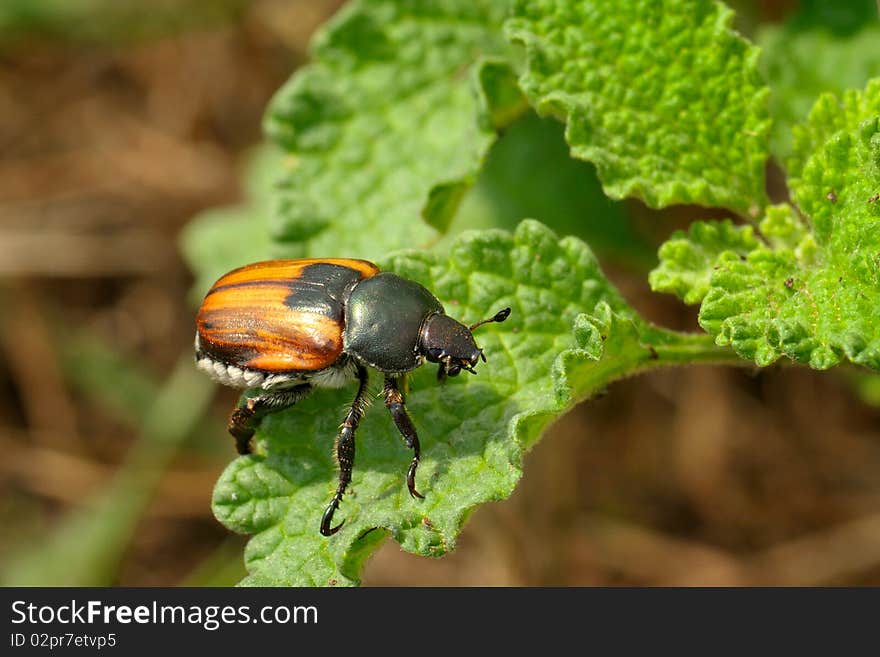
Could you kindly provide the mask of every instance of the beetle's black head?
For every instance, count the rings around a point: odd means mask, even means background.
[[[468,327],[444,314],[437,313],[428,317],[421,331],[419,346],[421,352],[427,361],[441,364],[438,375],[441,379],[447,376],[457,376],[462,370],[476,374],[475,367],[481,359],[486,361],[483,351],[475,343],[472,332],[476,327],[489,322],[502,322],[510,315],[510,309],[506,308],[491,318],[477,323]]]

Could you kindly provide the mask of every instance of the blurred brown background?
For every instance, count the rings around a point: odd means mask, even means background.
[[[87,13],[20,21],[0,36],[0,469],[0,576],[5,584],[226,585],[241,577],[243,537],[231,536],[209,513],[212,484],[235,452],[223,426],[236,393],[219,389],[194,371],[190,358],[194,310],[187,296],[193,280],[178,252],[179,230],[200,210],[241,200],[240,174],[249,149],[260,140],[260,118],[267,100],[302,60],[310,33],[340,4],[337,0],[172,0],[144,3],[116,2],[99,25]],[[844,371],[823,374],[779,365],[760,372],[702,367],[655,373],[613,385],[604,397],[581,405],[559,421],[527,459],[524,478],[512,499],[478,509],[463,533],[457,552],[438,561],[414,557],[388,542],[365,569],[366,585],[628,585],[685,584],[880,585],[880,396],[875,382]],[[609,273],[632,302],[648,316],[673,328],[695,329],[694,313],[673,300],[649,293],[643,275],[608,264]],[[678,209],[649,217],[633,213],[656,242],[696,214]]]

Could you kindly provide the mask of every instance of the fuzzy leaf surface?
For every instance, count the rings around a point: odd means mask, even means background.
[[[680,203],[720,206],[754,214],[765,204],[764,177],[769,122],[766,104],[768,91],[757,70],[758,50],[731,29],[732,11],[712,0],[690,0],[609,2],[565,0],[517,0],[507,27],[509,38],[526,46],[527,66],[520,79],[522,90],[541,115],[553,115],[567,122],[566,136],[573,156],[594,162],[607,194],[613,198],[638,197],[654,208]]]
[[[709,289],[714,265],[723,253],[731,253],[741,258],[759,246],[759,242],[751,226],[736,226],[730,220],[705,222],[701,221],[693,222],[687,231],[676,231],[659,249],[660,265],[650,273],[649,282],[654,291],[674,293],[688,305],[701,303]]]
[[[403,0],[356,0],[346,5],[312,41],[312,63],[297,72],[272,100],[265,121],[266,132],[287,154],[272,224],[273,238],[288,245],[286,256],[341,254],[352,257],[375,257],[392,249],[425,246],[445,231],[462,197],[474,180],[499,128],[527,107],[515,84],[515,77],[501,56],[510,50],[500,30],[508,3],[488,0],[409,1]]]
[[[783,356],[822,370],[846,360],[880,370],[880,196],[880,80],[873,80],[863,92],[847,92],[842,100],[829,95],[819,99],[807,122],[797,133],[800,152],[805,159],[797,177],[790,180],[796,208],[786,205],[770,207],[759,227],[763,240],[744,249],[724,248],[715,258],[689,259],[681,255],[705,249],[705,240],[679,235],[660,251],[667,256],[651,279],[657,288],[692,296],[691,301],[703,295],[699,322],[722,345],[731,345],[738,354],[764,367]],[[697,285],[675,287],[676,279],[668,274],[674,271],[679,279],[704,282],[709,275],[709,287],[705,292]],[[818,145],[810,156],[805,155],[811,146]],[[747,229],[738,229],[741,237]]]
[[[444,257],[416,251],[387,259],[385,267],[431,288],[452,316],[471,322],[507,305],[513,309],[508,322],[479,329],[477,339],[489,359],[476,376],[459,376],[439,385],[433,368],[421,367],[412,378],[406,405],[420,433],[423,455],[416,482],[425,500],[411,499],[404,478],[411,457],[380,401],[375,401],[360,425],[352,484],[336,516],[346,524],[329,540],[318,533],[321,515],[335,489],[337,473],[331,450],[345,408],[355,393],[353,384],[337,391],[320,390],[294,408],[267,417],[257,434],[258,452],[236,459],[221,476],[214,493],[214,514],[233,531],[254,534],[246,550],[247,585],[356,585],[362,563],[388,534],[407,551],[437,557],[453,548],[464,521],[477,505],[509,496],[522,473],[522,457],[548,423],[577,401],[616,379],[644,368],[687,360],[725,357],[706,336],[684,336],[656,329],[637,317],[603,276],[586,244],[574,238],[561,239],[538,222],[524,221],[513,234],[498,229],[463,233]],[[379,392],[382,383],[373,372],[372,391]]]

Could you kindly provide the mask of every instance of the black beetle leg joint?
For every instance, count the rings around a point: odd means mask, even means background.
[[[230,417],[227,427],[228,432],[235,438],[237,452],[241,455],[246,455],[252,452],[250,443],[255,431],[253,427],[253,413],[244,408],[236,408]]]

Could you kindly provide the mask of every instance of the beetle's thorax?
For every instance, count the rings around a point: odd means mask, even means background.
[[[346,305],[343,338],[344,350],[348,355],[373,368],[386,373],[398,373],[411,371],[423,363],[423,356],[420,350],[420,338],[423,327],[429,317],[443,312],[443,308],[439,301],[423,286],[389,272],[382,272],[372,277],[358,282],[352,290]]]

